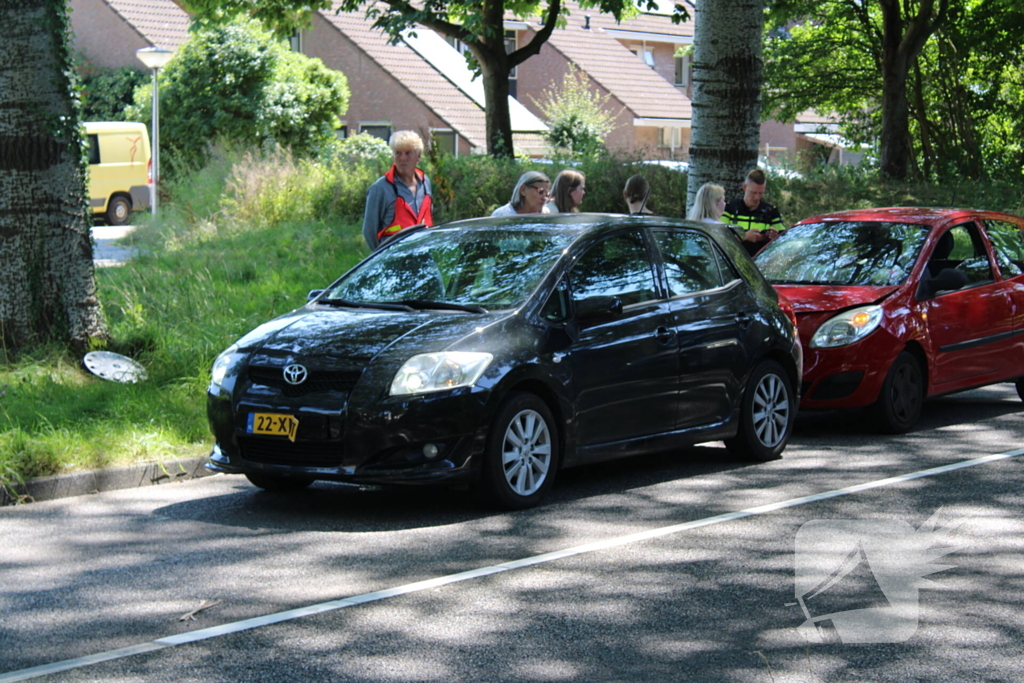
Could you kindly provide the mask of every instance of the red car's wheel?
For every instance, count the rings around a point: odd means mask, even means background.
[[[879,397],[873,407],[873,411],[882,431],[893,434],[905,433],[913,427],[920,415],[924,397],[924,380],[919,363],[911,353],[904,351],[899,354],[888,372]]]

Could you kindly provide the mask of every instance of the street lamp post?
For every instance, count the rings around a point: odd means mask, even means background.
[[[151,161],[151,170],[152,192],[151,199],[152,215],[156,218],[158,210],[159,178],[159,110],[158,71],[168,63],[174,54],[173,50],[157,47],[150,47],[137,50],[137,57],[145,66],[151,69],[153,77],[152,102]]]

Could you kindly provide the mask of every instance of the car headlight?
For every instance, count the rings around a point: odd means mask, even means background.
[[[882,307],[875,305],[853,309],[843,312],[826,321],[815,332],[810,342],[810,348],[829,348],[845,346],[856,342],[864,338],[876,329],[882,321],[883,316]]]
[[[218,356],[212,365],[210,390],[225,388],[223,384],[228,372],[243,358],[243,354],[239,354],[237,345],[232,345]]]
[[[419,354],[406,361],[396,374],[391,385],[390,392],[391,396],[409,395],[440,391],[473,385],[481,376],[493,358],[493,354],[481,352],[442,352]]]

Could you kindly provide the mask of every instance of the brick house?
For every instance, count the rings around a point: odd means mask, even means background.
[[[546,90],[559,85],[572,64],[585,74],[597,92],[606,97],[616,125],[604,141],[611,150],[637,153],[652,159],[686,159],[690,139],[691,91],[688,47],[693,41],[693,21],[675,25],[667,14],[643,12],[619,25],[608,15],[582,10],[574,0],[566,0],[567,25],[554,31],[537,56],[519,65],[512,77],[510,105],[516,150],[536,157],[548,154],[542,135],[545,129],[537,102]],[[458,155],[486,151],[483,92],[480,80],[472,78],[456,45],[422,27],[394,46],[359,13],[315,12],[312,26],[292,37],[292,47],[346,74],[352,96],[339,135],[367,132],[385,138],[395,129],[413,129],[437,141],[441,148]],[[96,67],[142,67],[134,52],[150,45],[174,49],[188,39],[189,16],[172,0],[70,0],[76,49]],[[833,162],[843,159],[841,138],[834,134],[835,123],[809,112],[794,124],[764,123],[761,134],[762,154],[773,160],[811,150]],[[536,22],[507,18],[504,26],[509,49],[526,44],[539,26]]]

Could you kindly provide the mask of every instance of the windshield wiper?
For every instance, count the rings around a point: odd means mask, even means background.
[[[404,300],[396,303],[413,309],[422,310],[427,309],[463,311],[475,313],[487,313],[487,310],[481,306],[472,304],[463,304],[423,300]]]
[[[364,308],[410,312],[416,310],[410,306],[403,303],[369,302],[358,302],[340,299],[320,299],[315,303],[338,307]]]

